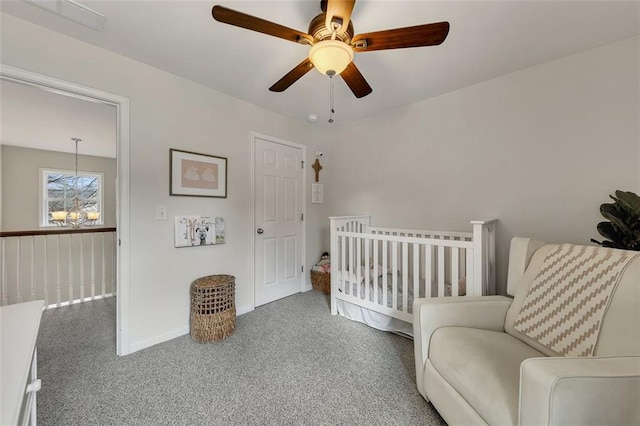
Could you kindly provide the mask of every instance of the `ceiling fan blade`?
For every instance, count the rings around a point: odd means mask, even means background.
[[[328,0],[326,7],[326,19],[325,24],[328,29],[332,30],[331,22],[335,18],[342,20],[342,22],[339,33],[343,33],[347,30],[352,12],[355,4],[355,0]]]
[[[212,15],[215,20],[224,23],[254,31],[295,42],[309,45],[313,43],[313,38],[308,34],[269,21],[236,11],[217,5],[212,7]]]
[[[448,34],[450,26],[448,22],[435,23],[368,33],[355,35],[352,40],[352,44],[354,51],[359,52],[404,48],[438,45],[445,40]]]
[[[277,82],[269,88],[270,91],[277,92],[282,92],[288,88],[299,79],[314,67],[310,60],[307,58],[299,64]]]
[[[372,89],[358,69],[352,61],[347,67],[340,75],[356,97],[361,98],[368,95],[368,94],[372,93]]]

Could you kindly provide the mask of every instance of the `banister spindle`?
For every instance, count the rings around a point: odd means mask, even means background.
[[[90,261],[91,269],[91,300],[95,300],[95,247],[94,234],[91,234],[90,238],[91,244],[91,263]]]
[[[21,240],[19,236],[16,240],[17,247],[16,254],[16,284],[17,288],[16,297],[16,302],[18,303],[22,302],[22,294],[21,271]]]
[[[34,278],[35,272],[35,236],[31,236],[30,239],[30,275],[31,293],[30,300],[36,300],[35,283],[35,276]]]
[[[0,269],[1,267],[0,276],[0,287],[2,292],[2,296],[1,305],[3,306],[8,304],[8,294],[6,270],[6,253],[5,238],[2,236],[0,245],[1,251],[1,258],[2,262],[0,262]]]
[[[45,307],[49,306],[48,277],[48,238],[45,234],[43,237],[43,285],[44,295]]]

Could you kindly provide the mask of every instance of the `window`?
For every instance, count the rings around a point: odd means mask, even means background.
[[[103,191],[103,174],[92,172],[78,172],[77,178],[74,171],[62,170],[41,169],[41,182],[42,202],[40,218],[40,223],[42,227],[57,226],[50,212],[63,211],[68,211],[74,207],[74,201],[77,197],[83,209],[88,212],[92,211],[101,213],[95,224],[103,224],[103,211],[102,207]]]

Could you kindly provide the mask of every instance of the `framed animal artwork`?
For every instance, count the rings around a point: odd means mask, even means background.
[[[175,247],[189,247],[213,245],[225,243],[225,233],[224,220],[222,217],[200,216],[175,216]]]

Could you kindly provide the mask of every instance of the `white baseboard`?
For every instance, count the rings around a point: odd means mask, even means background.
[[[254,310],[254,307],[247,305],[248,306],[238,307],[236,309],[236,315],[241,315],[245,314]]]
[[[307,292],[313,289],[312,285],[309,283],[304,287],[303,292]]]
[[[189,325],[177,329],[160,335],[155,337],[131,344],[129,354],[152,346],[190,333],[190,326]],[[250,312],[254,310],[254,308],[250,306],[244,306],[242,307],[236,308],[236,315],[242,315],[246,313]]]
[[[184,335],[190,333],[190,328],[188,324],[187,326],[179,328],[175,330],[159,335],[155,337],[138,342],[130,344],[130,349],[129,354],[133,353],[138,351],[152,346]]]

